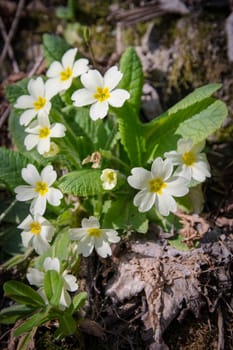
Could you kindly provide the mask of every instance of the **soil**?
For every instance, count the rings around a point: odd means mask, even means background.
[[[1,134],[0,145],[9,148],[14,148],[8,129],[8,120],[10,108],[4,92],[5,86],[32,74],[41,74],[45,68],[42,60],[37,60],[42,56],[41,43],[43,33],[55,33],[65,37],[71,44],[79,47],[81,53],[87,57],[96,57],[96,64],[103,70],[108,66],[117,62],[124,48],[130,45],[135,46],[143,65],[146,83],[150,86],[151,95],[143,96],[146,101],[141,111],[141,117],[146,122],[150,117],[148,112],[151,108],[159,114],[197,87],[212,82],[219,82],[223,84],[216,96],[227,103],[229,114],[221,129],[207,140],[208,156],[213,176],[204,185],[205,204],[201,217],[208,222],[208,229],[199,241],[198,249],[189,250],[190,258],[195,260],[194,268],[199,267],[195,280],[198,284],[199,294],[192,301],[189,295],[180,306],[180,310],[167,322],[165,318],[159,324],[163,334],[154,341],[155,328],[149,303],[151,295],[147,294],[146,287],[136,293],[121,299],[107,291],[119,281],[122,260],[131,265],[132,257],[142,264],[144,256],[151,257],[148,251],[143,256],[133,250],[134,244],[139,241],[144,244],[139,236],[133,235],[115,250],[112,258],[100,259],[94,255],[89,259],[84,259],[79,277],[89,295],[89,300],[83,312],[84,320],[80,323],[78,336],[71,336],[58,341],[54,335],[56,324],[51,323],[39,328],[31,342],[30,349],[44,349],[125,350],[160,349],[183,350],[214,350],[233,349],[233,297],[232,293],[233,219],[233,83],[233,65],[228,56],[228,43],[225,30],[225,23],[233,8],[231,1],[209,1],[205,2],[192,0],[180,2],[189,10],[188,14],[173,10],[160,12],[154,7],[154,18],[145,17],[142,2],[130,0],[126,1],[79,1],[79,7],[72,19],[59,19],[56,15],[59,6],[66,6],[66,1],[12,1],[2,0],[0,4],[1,36],[0,47],[2,54],[7,43],[3,35],[10,32],[15,21],[10,46],[13,54],[0,55],[0,66],[5,68],[0,71],[0,116]],[[12,329],[4,325],[0,325],[0,349],[17,350],[18,340],[12,337]],[[1,308],[6,307],[11,302],[3,296],[2,286],[5,281],[23,276],[24,265],[20,269],[6,270],[1,267]],[[77,22],[90,27],[93,34],[91,50],[77,33],[75,37],[72,27]],[[146,237],[146,241],[155,243],[157,248],[162,245],[167,248],[167,242],[160,230],[152,228],[152,233]],[[129,24],[126,19],[132,18],[127,11],[142,7],[142,12]],[[168,254],[169,246],[161,258],[162,263],[175,263]],[[200,253],[209,261],[202,265],[194,258]],[[1,200],[9,200],[11,195],[4,190],[0,190]],[[182,266],[187,269],[191,261],[186,259]],[[164,286],[157,284],[155,288],[164,292]],[[183,259],[183,253],[177,251],[177,259]],[[22,3],[22,8],[17,16],[17,7]]]

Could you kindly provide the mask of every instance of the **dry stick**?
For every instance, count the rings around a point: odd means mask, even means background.
[[[28,74],[28,75],[26,76],[31,77],[35,74],[37,70],[40,66],[42,64],[43,60],[44,59],[42,55],[40,56],[39,56],[35,63],[35,64],[31,70]],[[3,113],[0,118],[0,129],[3,126],[10,113],[11,110],[11,106],[9,105]]]
[[[13,37],[19,21],[21,12],[24,6],[24,0],[19,0],[19,1],[16,12],[15,17],[13,21],[9,32],[7,36],[7,40],[5,40],[5,44],[2,51],[0,58],[0,65],[2,64],[8,51],[9,45]]]
[[[18,73],[19,72],[19,68],[15,58],[14,55],[14,53],[12,47],[10,43],[8,43],[7,49],[10,60],[11,59],[13,67],[14,73]],[[4,42],[7,42],[8,38],[4,23],[1,17],[0,18],[0,28],[2,36],[4,40]]]
[[[221,307],[219,304],[218,311],[218,345],[217,350],[224,350],[224,323]]]
[[[34,65],[27,75],[30,78],[36,73],[38,69],[41,65],[44,59],[43,55],[41,54],[36,60],[36,61]]]
[[[4,124],[6,120],[7,119],[9,114],[10,114],[11,108],[12,107],[8,106],[1,116],[0,119],[0,130],[1,128]]]

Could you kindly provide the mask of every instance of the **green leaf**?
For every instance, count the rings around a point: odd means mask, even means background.
[[[63,55],[70,47],[66,41],[60,37],[58,36],[48,34],[44,34],[43,37],[43,48],[45,57],[48,64],[49,65],[54,61],[58,60],[59,61],[60,61]]]
[[[9,120],[9,128],[11,135],[14,144],[20,152],[26,156],[29,160],[34,161],[39,161],[43,164],[45,162],[43,157],[39,155],[37,151],[33,151],[27,152],[24,144],[24,140],[26,136],[25,130],[24,132],[25,127],[19,124],[20,115],[22,112],[22,110],[13,108],[10,115]],[[6,88],[6,95],[11,104],[15,104],[16,100],[23,95],[28,95],[28,91],[27,87],[29,79],[27,78],[20,81],[13,85],[8,85]]]
[[[78,310],[81,309],[87,299],[88,296],[86,292],[82,292],[80,293],[75,295],[72,300],[71,308],[73,312]]]
[[[175,238],[174,239],[170,239],[168,240],[169,244],[178,250],[183,251],[188,251],[190,250],[186,244],[184,243],[183,242],[183,236],[179,235]]]
[[[98,194],[103,193],[102,183],[100,179],[101,174],[101,170],[97,169],[84,169],[80,170],[71,172],[64,176],[59,179],[58,186],[63,193],[71,194],[81,196],[89,196]]]
[[[24,155],[28,160],[28,162],[37,162],[44,165],[47,164],[47,160],[40,155],[36,150],[33,150],[29,152],[26,149],[24,145],[24,140],[26,136],[26,134],[24,130],[24,126],[20,125],[19,122],[19,115],[14,108],[10,115],[9,120],[9,128],[14,145],[15,145],[20,153]]]
[[[2,227],[4,227],[1,233],[2,234],[1,241],[1,245],[2,251],[6,253],[11,256],[22,253],[26,250],[22,244],[22,240],[20,234],[20,230],[15,227],[15,225],[10,225],[5,227],[5,225]]]
[[[207,138],[211,134],[215,132],[219,128],[220,128],[224,120],[228,113],[226,105],[222,101],[218,100],[212,104],[204,110],[197,114],[180,124],[175,133],[180,135],[184,138],[188,137],[192,139],[195,144]]]
[[[12,305],[12,306],[5,308],[0,311],[0,323],[6,324],[10,324],[14,323],[19,319],[24,317],[34,312],[35,310],[34,308],[24,305]]]
[[[67,7],[59,6],[56,10],[56,16],[59,18],[74,21],[75,19],[75,15],[77,8],[77,2],[74,0],[68,0],[67,3]]]
[[[21,171],[28,163],[28,159],[19,153],[15,151],[1,147],[0,148],[0,181],[7,185],[8,189],[9,188],[12,192],[16,186],[20,185],[23,181],[21,175]]]
[[[32,330],[32,328],[37,327],[45,323],[49,320],[47,308],[43,312],[39,312],[35,314],[24,322],[21,326],[17,327],[15,331],[14,332],[14,336],[17,337],[24,333]]]
[[[70,240],[69,239],[69,234],[68,230],[64,230],[60,232],[59,233],[56,237],[55,241],[52,248],[55,256],[61,260],[68,260],[69,251],[68,247],[69,247]],[[65,250],[64,247],[67,247]]]
[[[63,314],[59,316],[59,327],[57,331],[57,334],[59,334],[63,336],[66,336],[74,334],[76,330],[77,326],[77,324],[72,315],[66,312],[63,313]]]
[[[138,112],[141,104],[141,100],[143,81],[143,75],[142,66],[139,58],[134,48],[130,47],[129,46],[123,54],[120,61],[120,70],[123,74],[122,79],[119,84],[119,88],[126,89],[130,93],[130,97],[128,103],[134,108],[136,112]]]
[[[10,85],[7,85],[5,90],[6,96],[9,101],[12,105],[15,104],[18,98],[19,97],[23,95],[28,95],[29,92],[28,91],[27,87],[29,80],[29,78],[25,78],[18,82]]]
[[[145,145],[145,139],[143,134],[145,127],[138,119],[138,116],[128,103],[126,102],[122,108],[118,110],[116,114],[119,127],[121,142],[130,160],[132,166],[139,166],[143,164],[144,154],[146,150]]]
[[[29,332],[21,336],[18,342],[17,346],[17,350],[28,350],[33,348],[34,346],[34,339],[37,329],[37,327],[33,327]]]
[[[60,302],[61,293],[62,293],[63,284],[63,280],[62,276],[56,271],[54,270],[50,270],[46,271],[44,279],[44,285],[45,293],[51,305],[58,306],[59,306]]]
[[[106,145],[112,142],[114,137],[117,132],[117,126],[113,119],[110,118],[110,117],[103,120],[99,120],[93,121],[90,117],[89,112],[89,108],[75,108],[72,112],[72,119],[75,113],[75,121],[79,128],[79,134],[85,137],[92,146],[92,150],[95,151],[101,148],[106,149]]]
[[[204,113],[205,118],[208,118],[209,123],[212,127],[207,129],[205,133],[205,138],[213,132],[215,127],[218,127],[225,117],[226,115],[225,108],[222,107],[223,102],[220,102],[221,107],[214,117],[214,121],[212,124],[211,121],[212,115],[207,112],[207,115],[204,111],[210,108],[209,111],[215,110],[215,106],[216,100],[210,98],[205,99],[205,100],[198,102],[193,105],[188,106],[187,108],[178,110],[176,113],[172,114],[168,111],[161,116],[157,118],[153,121],[146,124],[144,129],[146,141],[146,146],[147,152],[146,159],[150,161],[159,156],[163,157],[164,153],[171,150],[175,150],[177,147],[177,142],[180,137],[178,135],[178,131],[182,130],[183,134],[185,134],[184,130],[180,129],[182,124],[187,120],[192,119],[196,115]],[[193,130],[196,128],[194,119],[189,127]],[[203,140],[203,132],[200,136],[196,135],[195,140],[199,139],[199,141]],[[199,117],[197,117],[197,121],[199,125],[198,128],[200,127]],[[186,135],[188,135],[187,127],[186,129]],[[211,107],[209,106],[214,105]]]
[[[4,284],[3,288],[6,295],[8,297],[12,299],[21,304],[23,304],[35,307],[39,307],[44,306],[44,301],[40,295],[33,289],[29,286],[21,282],[17,281],[8,281]]]
[[[226,115],[226,110],[223,106],[223,102],[219,101],[216,106],[216,99],[209,97],[222,86],[219,84],[210,84],[195,90],[168,110],[168,111],[145,125],[144,129],[144,133],[146,140],[146,147],[147,151],[146,158],[148,162],[159,156],[163,156],[164,152],[176,149],[179,136],[178,137],[178,132],[186,136],[190,135],[195,136],[194,139],[200,141],[204,139],[212,133],[219,127]],[[209,127],[198,136],[197,134],[195,122],[197,122],[197,128],[200,129],[200,120],[203,116],[204,112],[205,122],[204,125]],[[186,127],[182,128],[182,125],[186,120],[192,131],[188,131]],[[215,111],[218,110],[214,117],[213,123],[211,121],[212,116],[209,112]],[[189,124],[188,120],[193,120]],[[203,111],[208,110],[207,114]],[[192,118],[196,115],[198,116],[193,119]]]
[[[139,213],[137,208],[133,204],[132,198],[127,198],[122,196],[112,203],[111,207],[107,211],[104,217],[103,227],[108,228],[120,229],[127,230],[133,230],[142,233],[146,233],[148,229],[148,220],[145,213]]]
[[[200,102],[206,99],[211,96],[215,92],[220,89],[222,85],[220,84],[210,84],[206,85],[196,89],[184,98],[169,109],[168,113],[171,114],[177,113],[180,110],[185,109],[198,102]]]
[[[19,254],[17,255],[16,255],[11,258],[2,264],[1,267],[6,269],[10,269],[17,265],[21,263],[28,257],[27,254]]]

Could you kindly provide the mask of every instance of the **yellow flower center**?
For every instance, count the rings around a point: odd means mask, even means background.
[[[99,238],[101,235],[101,230],[98,228],[88,228],[88,231],[87,229],[89,236],[93,236]]]
[[[163,182],[162,178],[158,177],[159,178],[151,179],[149,182],[149,191],[152,192],[156,193],[160,195],[162,194],[162,190],[167,187],[167,184],[164,182]]]
[[[40,223],[36,221],[35,221],[31,223],[30,226],[30,230],[32,233],[37,235],[40,234],[41,230],[41,226],[42,227]]]
[[[111,170],[105,173],[105,181],[109,182],[110,183],[115,181],[116,177],[116,175],[114,171],[112,170]]]
[[[37,100],[33,103],[35,109],[38,110],[42,109],[45,105],[46,103],[46,99],[43,97],[39,96]]]
[[[46,183],[47,182],[38,181],[40,182],[37,182],[35,189],[36,192],[40,194],[38,195],[44,196],[48,191],[48,187]]]
[[[108,87],[103,88],[99,87],[97,87],[96,92],[94,95],[94,98],[98,100],[99,102],[103,102],[110,98],[110,94],[109,89]]]
[[[46,138],[50,135],[51,131],[47,126],[40,128],[39,131],[39,138]]]
[[[192,166],[193,164],[194,162],[195,164],[196,159],[195,154],[193,152],[189,151],[190,152],[185,152],[182,157],[184,164],[188,166]]]
[[[70,79],[70,76],[71,78],[73,71],[72,73],[72,69],[68,66],[64,71],[60,72],[60,79],[61,81],[65,81],[69,79]]]

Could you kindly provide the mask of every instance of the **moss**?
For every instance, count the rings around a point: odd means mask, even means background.
[[[56,339],[55,336],[51,330],[44,327],[40,327],[39,330],[36,335],[35,344],[35,349],[46,350],[71,350],[75,349],[77,350],[81,349],[81,348],[74,336],[70,336],[66,338],[59,340]]]
[[[228,63],[226,36],[224,31],[225,23],[225,17],[216,14],[213,19],[213,14],[209,16],[197,15],[192,16],[191,22],[189,16],[180,18],[179,20],[172,20],[168,30],[164,32],[161,43],[168,48],[172,48],[172,58],[170,67],[166,78],[165,95],[165,104],[175,103],[171,96],[175,96],[176,100],[198,87],[210,83],[214,83],[218,82],[222,83],[222,89],[217,92],[217,96],[228,104],[229,116],[233,119],[233,112],[232,65]]]
[[[216,137],[219,142],[223,142],[232,141],[233,139],[233,124],[231,124],[227,126],[219,129],[215,134]]]
[[[210,82],[214,82],[219,81],[220,75],[224,69],[224,65],[216,65],[212,52],[211,40],[213,35],[213,24],[209,22],[203,22],[199,19],[193,20],[190,25],[190,18],[184,17],[178,21],[174,29],[170,40],[173,40],[175,53],[173,57],[173,62],[168,77],[168,90],[173,88],[178,89],[181,87],[188,88],[191,84],[194,88],[203,84],[203,81]]]

